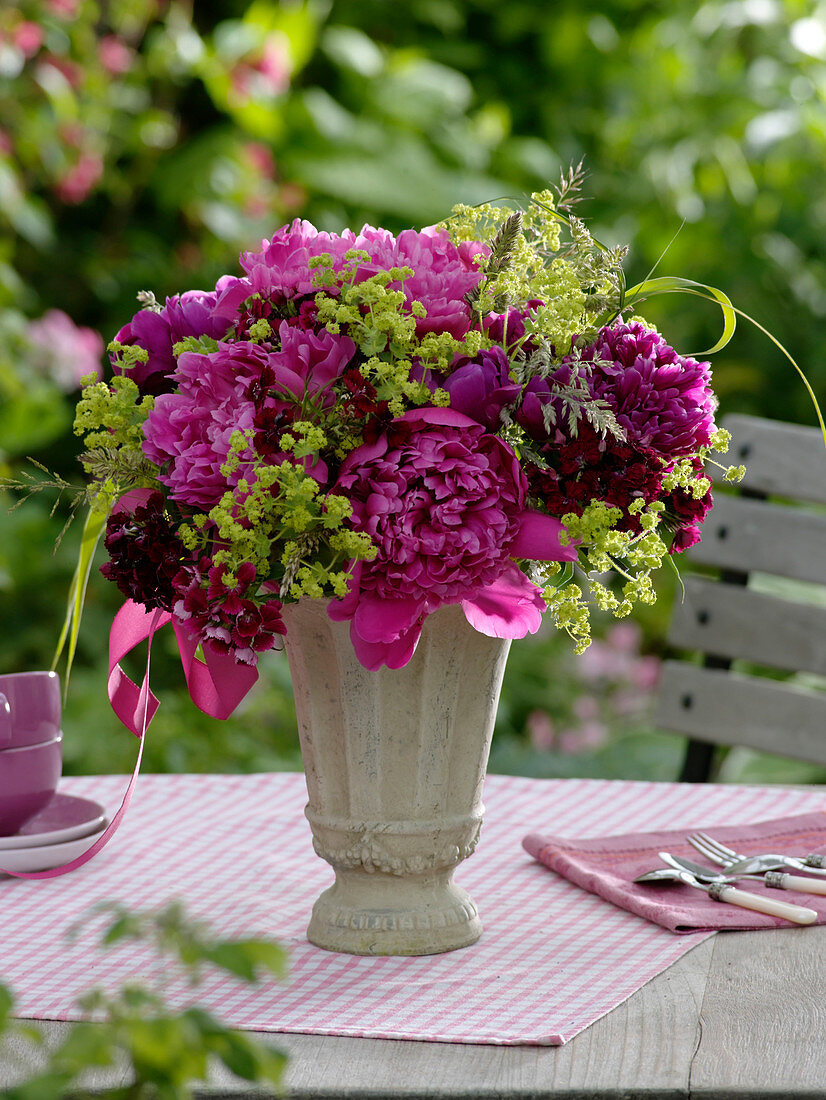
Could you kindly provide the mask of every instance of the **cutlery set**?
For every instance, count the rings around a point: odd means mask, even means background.
[[[712,868],[666,852],[657,853],[665,866],[639,875],[634,881],[641,884],[681,883],[703,890],[713,899],[782,918],[800,924],[812,924],[818,919],[818,913],[813,909],[741,890],[733,884],[741,880],[756,880],[771,888],[826,896],[826,856],[814,854],[800,857],[772,853],[749,856],[736,852],[704,833],[698,832],[688,836],[687,840],[700,855],[716,866]],[[789,874],[786,867],[807,874]]]

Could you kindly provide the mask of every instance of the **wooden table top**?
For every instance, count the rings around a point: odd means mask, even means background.
[[[700,944],[619,1006],[562,1047],[484,1046],[301,1035],[267,1035],[290,1055],[286,1095],[297,1100],[421,1100],[438,1097],[453,1100],[492,1100],[498,1098],[586,1100],[757,1100],[803,1100],[826,1095],[826,927],[721,933]],[[219,1076],[197,1094],[204,1098],[261,1096],[240,1084]],[[0,1061],[0,1088],[9,1082],[15,1051]],[[44,1022],[36,1026],[57,1040],[69,1025]],[[114,1079],[98,1077],[97,1084],[114,1084]]]

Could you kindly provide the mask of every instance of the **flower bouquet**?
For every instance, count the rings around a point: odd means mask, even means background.
[[[370,227],[336,235],[297,220],[240,258],[243,274],[223,276],[211,292],[189,291],[160,305],[151,294],[110,346],[114,378],[85,387],[75,420],[94,487],[68,629],[75,630],[95,540],[104,531],[108,560],[101,569],[128,599],[114,623],[110,648],[110,699],[130,728],[142,735],[151,716],[147,682],[140,690],[119,671],[118,658],[166,621],[174,625],[192,698],[209,713],[227,718],[255,680],[258,655],[285,642],[292,669],[316,851],[336,867],[336,884],[316,902],[308,936],[322,947],[362,953],[419,954],[465,946],[482,930],[472,900],[452,882],[453,867],[475,847],[482,818],[480,791],[509,640],[537,631],[545,613],[583,649],[588,645],[591,605],[626,616],[637,602],[653,602],[652,571],[694,542],[712,497],[703,465],[728,442],[715,425],[709,363],[679,353],[633,310],[649,292],[682,288],[721,304],[728,337],[735,313],[722,293],[680,280],[654,279],[628,290],[622,273],[623,249],[604,249],[559,199],[564,194],[537,193],[524,211],[459,206],[442,225],[394,234]]]
[[[712,450],[726,450],[725,434],[715,430],[709,363],[679,354],[631,309],[659,280],[626,290],[621,265],[625,251],[597,245],[580,219],[559,212],[551,192],[543,192],[523,211],[460,207],[440,226],[393,234],[369,227],[336,236],[297,220],[241,259],[242,275],[222,277],[213,292],[188,291],[160,306],[151,294],[110,346],[115,377],[87,385],[77,408],[76,431],[85,436],[84,465],[95,481],[98,523],[106,516],[104,573],[132,602],[168,613],[191,642],[250,667],[285,634],[282,605],[305,597],[328,598],[330,618],[348,623],[355,654],[366,669],[401,668],[412,658],[426,617],[445,605],[458,605],[475,631],[505,639],[536,632],[545,613],[583,649],[588,643],[591,604],[626,616],[637,601],[654,601],[651,574],[666,557],[693,544],[712,497],[703,466]]]

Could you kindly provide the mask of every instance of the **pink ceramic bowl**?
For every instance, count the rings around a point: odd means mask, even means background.
[[[47,671],[33,671],[0,675],[0,751],[49,741],[58,736],[61,730],[61,696],[59,679],[56,673]]]
[[[0,751],[0,835],[13,835],[30,818],[46,806],[55,793],[62,772],[62,731],[55,738],[39,743]]]

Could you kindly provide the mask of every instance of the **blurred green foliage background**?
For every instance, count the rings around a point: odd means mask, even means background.
[[[80,375],[104,361],[103,346],[136,310],[136,292],[149,288],[158,296],[209,286],[284,221],[301,216],[330,231],[369,222],[394,230],[443,218],[453,203],[524,197],[584,158],[588,176],[580,212],[605,243],[629,243],[628,280],[639,281],[653,267],[717,286],[773,332],[805,368],[820,399],[826,390],[822,332],[826,310],[826,263],[821,245],[826,219],[822,166],[826,158],[826,4],[803,0],[421,0],[118,0],[23,0],[0,6],[0,476],[22,477],[28,455],[79,484],[71,419]],[[549,635],[514,645],[492,764],[529,773],[674,778],[681,745],[646,728],[645,705],[653,686],[649,656],[660,648],[670,596],[667,590],[638,633],[608,634],[589,663],[573,662],[566,641]],[[271,655],[261,663],[262,682],[237,715],[225,726],[202,717],[186,697],[171,637],[157,642],[153,686],[164,700],[147,745],[147,769],[240,770],[299,766],[286,660]],[[16,494],[0,492],[0,671],[50,666],[80,532],[73,527],[55,555],[53,545],[66,517],[65,503],[37,496],[10,513]],[[135,747],[106,706],[106,640],[119,593],[93,575],[66,711],[66,772],[129,770]],[[714,359],[714,379],[724,409],[815,423],[809,400],[788,363],[762,334],[743,322],[733,342]],[[668,296],[646,311],[673,344],[686,353],[712,345],[718,336],[719,313],[695,300]]]

